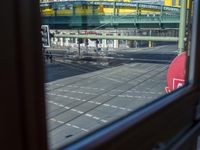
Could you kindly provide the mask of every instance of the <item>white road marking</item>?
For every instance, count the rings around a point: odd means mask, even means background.
[[[102,119],[101,121],[105,123],[107,123],[109,121]]]
[[[100,88],[95,88],[89,87],[85,87],[73,85],[69,85],[66,87],[70,87],[74,88],[72,87],[76,88],[89,89],[97,90],[101,90],[102,91],[106,89]]]
[[[123,90],[119,90],[116,89],[112,90],[111,91],[123,92]]]
[[[84,113],[83,112],[75,109],[71,109],[71,110],[80,114]]]
[[[76,111],[80,114],[83,114],[85,112],[79,111],[78,110]]]
[[[86,132],[90,132],[89,131],[83,128],[80,129],[84,131]]]
[[[101,119],[98,117],[94,116],[90,114],[85,114],[85,116],[92,118],[96,120],[98,120],[105,123],[109,121],[102,119]]]
[[[144,99],[153,99],[153,97],[149,96],[139,96],[125,95],[119,95],[105,94],[101,95],[104,96],[110,96],[114,97],[115,96],[125,98],[131,98],[130,100],[134,99],[132,98]],[[52,93],[47,93],[47,94],[56,96],[61,97],[68,98],[74,100],[85,102],[87,100],[83,100],[79,98],[70,97],[65,95],[63,95]],[[101,103],[90,101],[87,102],[92,103],[99,105],[101,104]],[[87,94],[89,94],[88,92]]]
[[[129,111],[131,111],[131,109],[118,106],[107,104],[106,103],[102,105],[103,104],[98,102],[92,101],[87,101],[88,103],[97,104],[95,105],[100,105],[113,108],[118,109]],[[48,101],[48,102],[57,106],[62,107],[66,109],[70,109],[71,108],[63,105],[64,104],[57,103],[53,101]],[[71,109],[71,110],[80,114],[85,113],[83,112],[75,109]],[[81,101],[83,101],[82,99]]]
[[[49,119],[52,121],[56,121],[57,120],[53,118]]]
[[[104,94],[101,96],[109,96],[113,97],[117,95],[109,94]]]
[[[111,107],[117,109],[126,110],[127,111],[131,111],[131,109],[123,107],[112,105],[107,104],[103,104],[104,106]]]
[[[76,125],[73,125],[69,123],[64,124],[66,123],[60,120],[54,119],[56,118],[51,118],[50,120],[64,125],[67,126],[73,127],[74,128],[79,129],[86,132],[89,132],[89,130],[82,128]]]
[[[120,83],[121,83],[123,82],[109,77],[105,77],[101,76],[98,78],[101,78],[109,80]]]
[[[97,117],[93,117],[94,119],[99,120],[101,118]]]
[[[92,94],[87,92],[83,94],[89,95]]]
[[[85,114],[85,116],[92,117],[92,115],[90,114]]]
[[[118,95],[118,97],[125,97],[125,95]]]
[[[117,106],[116,106],[112,106],[110,107],[117,108]]]
[[[70,109],[70,107],[65,106],[62,104],[57,103],[53,101],[49,101],[49,103],[53,104],[66,109],[69,110],[76,112],[80,114],[83,114],[84,112],[77,110],[73,108],[74,109]],[[131,111],[131,109],[117,106],[108,104],[104,103],[106,104],[101,105],[103,106],[110,107],[115,109],[119,109],[127,111]],[[91,115],[92,114],[85,114],[85,116],[87,116],[96,120],[100,121],[104,123],[107,123],[108,121],[104,119],[100,119],[99,117]],[[87,101],[87,102],[99,105],[103,104],[98,102],[93,101]],[[68,98],[72,98],[76,100],[82,101],[81,99],[77,98],[70,97]],[[61,96],[63,95],[58,95]]]
[[[79,129],[79,127],[78,126],[72,125],[72,127]]]
[[[133,98],[135,96],[128,95],[124,95],[129,98]]]
[[[59,123],[63,124],[65,122],[61,121],[56,121]]]
[[[65,90],[58,89],[57,91],[62,92],[68,92],[81,94],[90,95],[98,95],[98,94],[86,92],[79,91],[75,91]]]
[[[136,90],[133,89],[126,92],[131,93],[135,93],[144,94],[142,93],[146,94],[150,94],[161,95],[164,94],[162,92],[158,92],[146,91],[139,91],[135,89]]]

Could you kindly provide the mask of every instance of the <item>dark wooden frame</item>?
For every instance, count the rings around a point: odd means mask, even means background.
[[[0,15],[1,23],[0,25],[1,29],[1,58],[0,63],[1,69],[0,78],[1,82],[0,86],[1,88],[0,101],[1,99],[0,110],[2,118],[0,125],[0,144],[1,142],[0,149],[31,150],[42,150],[47,149],[47,137],[45,116],[44,85],[42,55],[41,49],[40,26],[39,1],[23,0],[2,0],[1,3]]]
[[[43,69],[41,45],[39,3],[38,1],[25,0],[14,1],[8,0],[2,0],[0,13],[1,23],[1,57],[0,61],[1,71],[0,77],[1,81],[0,85],[1,89],[0,100],[1,98],[0,113],[2,116],[0,126],[0,134],[1,149],[38,150],[47,149],[47,138],[45,112],[44,87],[44,73]],[[193,27],[192,47],[191,60],[189,72],[189,80],[187,86],[179,90],[174,92],[170,96],[163,97],[147,107],[118,120],[107,126],[69,145],[61,147],[64,149],[149,149],[182,149],[185,144],[195,150],[196,144],[196,139],[199,134],[199,120],[196,116],[197,106],[199,102],[200,65],[200,42],[200,31],[199,27],[200,22],[199,15],[199,1],[196,0]]]

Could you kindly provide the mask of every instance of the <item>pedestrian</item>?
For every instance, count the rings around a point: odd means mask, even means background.
[[[45,56],[48,63],[49,55],[48,51],[47,50],[45,54]]]
[[[51,52],[49,52],[49,57],[51,64],[53,61],[53,56]]]

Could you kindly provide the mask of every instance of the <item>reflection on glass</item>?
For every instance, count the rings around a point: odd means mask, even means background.
[[[186,51],[190,49],[191,17],[190,10],[190,5],[180,8],[179,1],[169,0],[154,0],[136,1],[132,0],[116,1],[83,1],[64,1],[60,2],[41,1],[40,7],[42,22],[41,35],[42,33],[43,50],[46,74],[46,91],[47,117],[50,149],[53,149],[69,143],[129,113],[150,103],[161,96],[174,90],[184,85],[186,78],[186,59],[187,55]],[[186,43],[183,39],[187,39]],[[182,0],[183,3],[187,0]]]

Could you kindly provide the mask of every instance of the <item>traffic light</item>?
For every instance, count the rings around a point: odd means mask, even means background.
[[[41,27],[42,41],[42,46],[45,47],[50,47],[50,37],[49,26],[47,25],[42,25]]]

